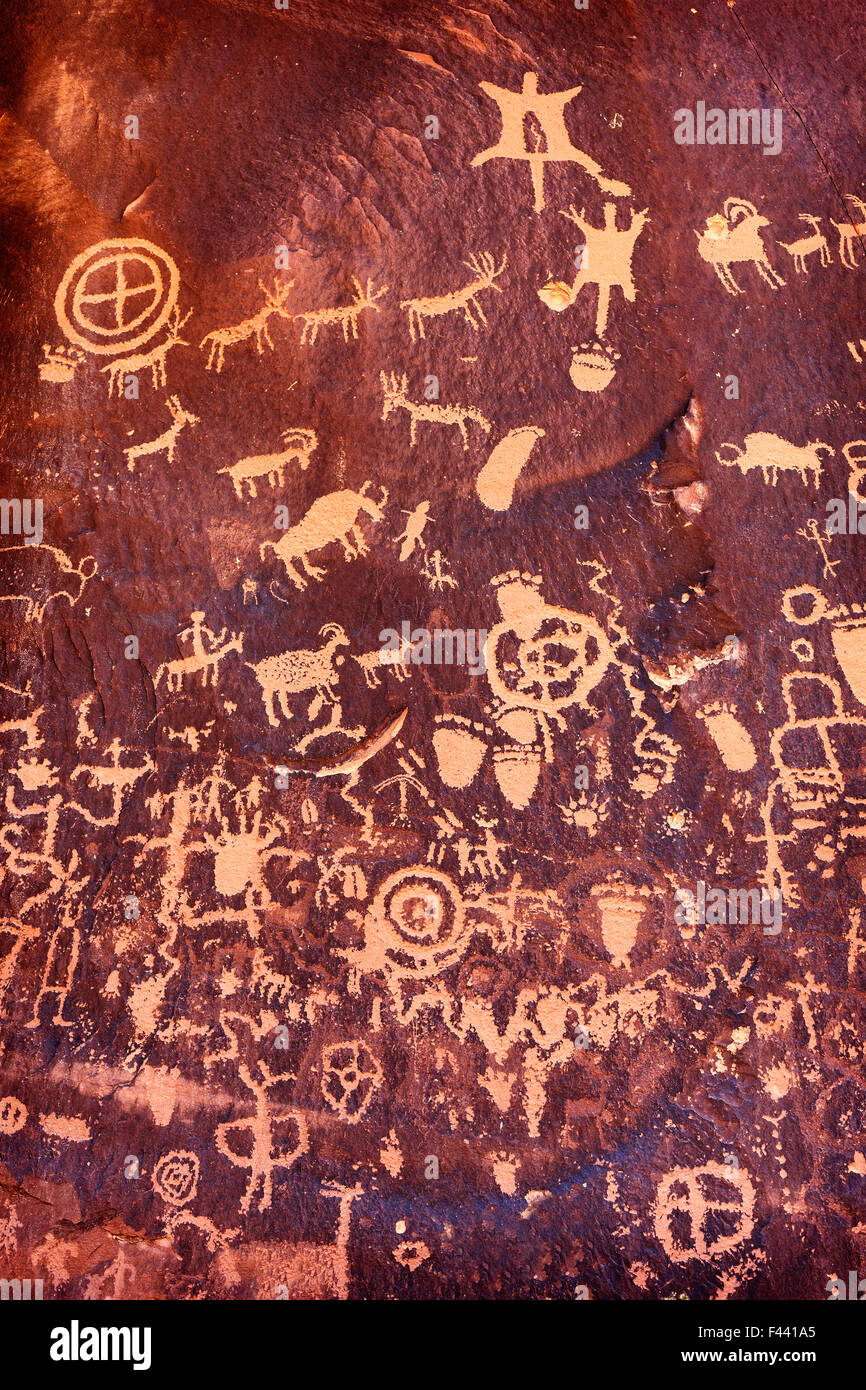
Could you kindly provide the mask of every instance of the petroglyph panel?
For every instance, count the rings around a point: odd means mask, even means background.
[[[0,133],[5,361],[0,569],[0,1279],[42,1279],[56,1300],[353,1299],[825,1300],[829,1281],[866,1268],[866,1015],[866,454],[861,69],[856,7],[721,5],[711,20],[688,4],[494,5],[94,3],[11,27]],[[683,106],[739,107],[769,77],[783,104],[780,148],[673,138]],[[123,138],[133,100],[140,139]]]

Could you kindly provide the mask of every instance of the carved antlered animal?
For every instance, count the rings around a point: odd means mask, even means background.
[[[333,542],[339,542],[347,559],[353,559],[369,552],[358,522],[361,513],[365,512],[376,522],[381,521],[388,496],[387,489],[381,487],[381,500],[378,505],[365,494],[371,483],[365,482],[358,492],[346,489],[324,495],[316,500],[297,524],[285,532],[278,542],[266,541],[259,546],[260,557],[264,559],[265,551],[271,548],[284,565],[288,577],[298,589],[306,588],[308,581],[293,566],[292,561],[299,560],[307,574],[314,580],[321,580],[326,571],[311,565],[307,556]]]
[[[262,280],[258,280],[258,285],[265,298],[265,304],[255,315],[237,324],[214,330],[205,336],[200,343],[200,349],[210,344],[206,369],[211,370],[215,362],[217,374],[223,370],[225,347],[235,345],[255,336],[257,354],[262,355],[265,343],[271,350],[274,346],[268,331],[268,320],[273,314],[290,320],[292,316],[285,306],[285,301],[295,282],[290,280],[282,285],[276,277],[274,292],[269,290]]]
[[[842,264],[848,268],[856,269],[856,263],[853,252],[855,242],[860,240],[866,233],[866,204],[858,197],[854,195],[844,195],[847,201],[856,205],[862,220],[858,222],[852,220],[846,223],[840,224],[830,218],[831,225],[836,228],[840,238],[839,251]]]
[[[109,374],[109,397],[117,386],[117,396],[123,395],[123,381],[127,373],[134,373],[150,368],[154,388],[167,385],[166,368],[166,354],[173,346],[190,344],[180,337],[180,331],[191,316],[192,310],[181,320],[179,309],[174,309],[167,336],[163,341],[146,353],[139,353],[123,358],[116,359],[101,370]]]
[[[405,409],[410,414],[410,445],[415,446],[418,421],[447,425],[456,425],[462,437],[464,452],[468,449],[467,421],[473,420],[487,435],[492,427],[490,421],[474,408],[455,405],[440,405],[433,403],[415,403],[407,398],[408,378],[404,373],[399,379],[395,373],[388,375],[384,371],[379,373],[384,397],[382,417],[384,422],[390,413],[398,408]]]
[[[785,283],[769,262],[761,236],[761,229],[770,225],[768,219],[759,215],[752,203],[739,199],[727,199],[724,205],[724,215],[718,214],[708,220],[707,227],[701,232],[696,232],[699,254],[715,271],[727,291],[732,294],[744,293],[731,274],[730,266],[739,263],[752,263],[763,278],[774,290]]]
[[[285,478],[286,463],[297,462],[302,470],[306,470],[318,443],[317,435],[310,429],[296,428],[284,431],[280,434],[286,448],[276,453],[242,458],[234,465],[218,470],[218,474],[230,474],[237,497],[243,500],[243,483],[247,484],[250,498],[257,498],[255,479],[266,475],[270,486],[283,485]]]
[[[165,451],[169,464],[173,461],[178,435],[187,426],[197,425],[201,420],[182,406],[177,396],[171,396],[166,402],[173,421],[172,425],[157,438],[124,450],[129,471],[134,471],[136,459]]]
[[[372,309],[378,313],[382,311],[376,301],[387,292],[388,286],[384,286],[374,294],[372,280],[368,279],[365,292],[358,277],[352,275],[351,280],[354,287],[355,298],[350,305],[308,311],[292,316],[303,321],[301,344],[315,344],[320,327],[338,323],[342,326],[344,341],[349,342],[349,328],[356,340],[358,336],[358,318],[365,309]]]
[[[809,214],[799,214],[799,219],[805,221],[813,227],[813,234],[799,239],[793,243],[778,242],[794,257],[795,272],[800,273],[807,273],[805,258],[817,250],[820,254],[820,266],[828,266],[832,260],[826,239],[820,229],[820,219]]]
[[[761,470],[764,481],[776,486],[779,471],[794,471],[806,480],[811,476],[812,485],[817,486],[823,465],[821,453],[833,454],[830,446],[815,440],[802,447],[794,445],[775,435],[761,432],[746,435],[742,450],[730,443],[723,444],[716,455],[719,462],[727,466],[737,466],[744,473],[756,468]],[[723,450],[732,451],[732,457],[723,457]]]
[[[331,623],[321,627],[319,635],[326,638],[325,644],[317,649],[290,650],[247,665],[254,673],[260,686],[269,723],[276,728],[279,724],[275,706],[276,701],[284,718],[291,719],[292,714],[287,697],[313,690],[315,697],[308,712],[309,719],[314,719],[324,704],[335,705],[338,701],[336,665],[342,664],[344,657],[335,655],[340,647],[349,645],[349,640],[342,626]]]
[[[487,321],[477,295],[488,288],[501,293],[501,287],[494,283],[503,272],[507,262],[505,253],[497,269],[493,255],[484,251],[478,255],[471,254],[468,260],[462,263],[475,273],[475,278],[459,290],[443,295],[411,298],[401,302],[400,308],[408,310],[409,325],[412,342],[416,341],[416,334],[425,339],[424,319],[442,316],[455,311],[462,310],[467,323],[476,330]]]

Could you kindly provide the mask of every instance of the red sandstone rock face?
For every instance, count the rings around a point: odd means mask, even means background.
[[[795,5],[661,6],[294,4],[284,12],[262,3],[17,6],[3,72],[4,497],[43,505],[8,517],[0,562],[4,799],[0,990],[2,1026],[0,1276],[42,1278],[55,1298],[825,1298],[830,1276],[863,1267],[866,1100],[862,1077],[866,651],[856,502],[864,475],[863,206],[856,141],[862,84],[853,5],[805,18]],[[676,143],[676,112],[781,109],[782,146]]]

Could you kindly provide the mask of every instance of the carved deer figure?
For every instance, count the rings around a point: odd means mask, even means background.
[[[260,557],[264,559],[265,551],[271,548],[284,565],[289,579],[299,590],[307,587],[308,581],[293,567],[292,560],[299,560],[307,574],[318,582],[327,571],[310,565],[309,554],[333,542],[339,542],[348,560],[369,552],[358,523],[361,512],[365,512],[377,522],[382,520],[388,497],[387,489],[381,487],[381,500],[378,505],[365,495],[370,483],[366,481],[358,492],[347,489],[320,496],[297,524],[285,532],[278,542],[266,541],[259,546]]]
[[[410,445],[415,445],[418,421],[457,426],[462,437],[464,452],[468,449],[467,421],[473,420],[487,435],[492,427],[490,421],[474,408],[455,405],[444,406],[433,403],[414,403],[407,397],[408,381],[406,374],[399,378],[393,373],[387,376],[385,372],[380,372],[380,380],[384,396],[382,418],[384,422],[391,412],[399,408],[405,409],[410,414]]]
[[[291,462],[298,462],[302,470],[306,470],[318,443],[317,435],[311,429],[295,428],[282,432],[281,437],[285,446],[281,452],[243,458],[231,466],[218,470],[218,474],[230,474],[237,497],[243,500],[243,483],[247,484],[250,498],[257,498],[255,479],[267,475],[270,486],[283,485],[285,478],[285,466]]]
[[[372,280],[368,279],[365,292],[358,277],[352,275],[351,280],[354,287],[355,297],[352,303],[348,305],[309,311],[292,316],[303,321],[301,344],[315,344],[320,327],[338,323],[342,326],[344,341],[349,342],[349,328],[356,340],[358,336],[358,318],[364,310],[371,309],[378,313],[382,311],[377,302],[387,291],[387,285],[374,294]]]
[[[181,320],[179,309],[175,309],[169,327],[167,337],[149,352],[134,354],[128,357],[116,359],[101,370],[109,374],[109,397],[117,386],[117,396],[122,396],[124,378],[129,373],[135,373],[151,368],[153,388],[160,386],[165,387],[167,383],[166,372],[166,354],[173,346],[190,344],[180,337],[180,331],[192,314],[192,309]]]
[[[793,243],[778,243],[793,256],[796,273],[807,273],[807,268],[805,262],[806,257],[816,251],[820,253],[820,266],[828,266],[832,260],[826,239],[820,229],[820,219],[809,214],[799,214],[799,219],[804,221],[813,227],[813,234],[802,237]]]
[[[840,224],[831,219],[831,225],[835,227],[840,236],[839,253],[842,264],[849,268],[856,269],[856,263],[853,252],[855,241],[859,241],[866,233],[866,204],[858,197],[854,195],[845,195],[847,201],[857,206],[861,218],[861,222],[852,221]]]
[[[472,254],[462,263],[475,273],[475,278],[461,289],[445,295],[411,298],[401,302],[400,308],[408,310],[409,325],[412,342],[416,341],[416,334],[425,339],[424,319],[442,316],[462,309],[466,322],[476,330],[487,321],[478,297],[483,290],[492,289],[502,293],[501,287],[494,283],[503,272],[507,262],[507,256],[503,254],[502,262],[497,269],[493,255],[485,252],[478,255]]]
[[[695,233],[698,238],[698,251],[702,259],[712,266],[727,291],[732,294],[744,293],[731,274],[730,265],[751,262],[771,288],[776,289],[785,283],[769,262],[761,236],[761,229],[770,225],[768,219],[760,215],[751,203],[738,199],[727,199],[724,205],[724,215],[719,214],[709,219],[706,229]]]
[[[290,320],[292,316],[285,306],[285,301],[295,282],[290,280],[282,285],[276,277],[274,290],[270,291],[260,278],[257,284],[265,298],[265,303],[257,314],[237,324],[214,330],[203,338],[199,346],[203,349],[206,343],[210,345],[206,369],[211,370],[215,361],[217,374],[221,372],[224,361],[225,348],[247,340],[254,335],[258,354],[262,355],[265,344],[273,350],[273,344],[268,331],[268,321],[273,314]]]
[[[200,419],[184,408],[177,396],[171,396],[166,402],[173,421],[172,425],[155,439],[136,445],[124,450],[129,471],[134,471],[136,459],[164,451],[170,464],[173,460],[178,436],[185,427],[200,424]]]

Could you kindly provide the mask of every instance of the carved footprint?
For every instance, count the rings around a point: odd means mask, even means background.
[[[757,755],[752,739],[744,725],[737,719],[735,707],[722,701],[716,701],[705,706],[697,711],[697,716],[705,723],[726,767],[735,772],[748,772],[755,765]]]

